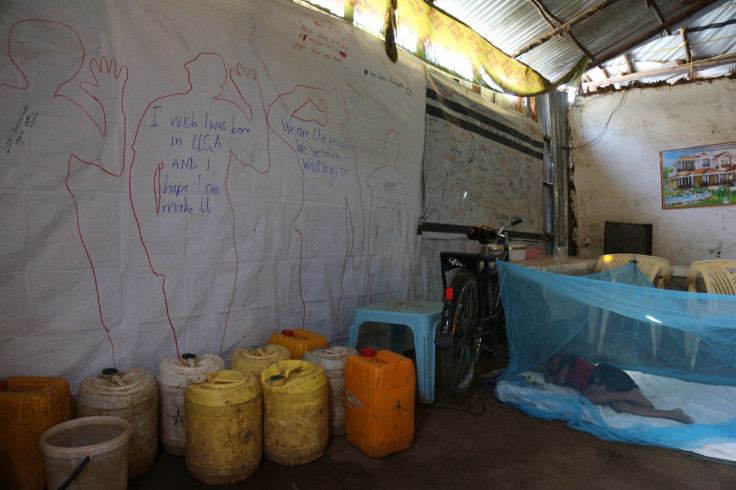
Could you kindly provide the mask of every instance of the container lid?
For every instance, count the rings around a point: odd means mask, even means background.
[[[319,364],[302,360],[296,360],[290,359],[275,362],[270,365],[260,373],[260,381],[263,388],[265,389],[269,388],[287,392],[299,392],[303,393],[322,386],[326,388],[327,378],[324,368]]]
[[[105,392],[118,392],[122,391],[129,394],[141,391],[148,391],[156,388],[154,378],[151,374],[144,370],[135,368],[125,371],[119,371],[113,368],[108,368],[103,370],[102,374],[85,378],[80,386],[80,392],[83,388],[99,394]]]
[[[186,403],[194,403],[201,406],[215,407],[234,406],[251,401],[260,396],[261,390],[259,382],[254,375],[230,369],[222,369],[207,374],[203,383],[193,383],[186,389],[185,396]]]
[[[365,347],[360,350],[360,355],[363,357],[375,357],[377,352],[375,348],[373,348]]]
[[[286,347],[276,344],[269,344],[265,346],[252,346],[247,349],[236,349],[231,356],[231,367],[233,362],[258,362],[258,363],[291,358],[291,353]]]
[[[180,358],[176,357],[167,357],[161,361],[157,375],[158,381],[171,386],[177,386],[181,381],[180,376],[188,377],[191,381],[202,382],[204,379],[203,375],[208,372],[223,369],[225,368],[225,363],[220,357],[212,354],[204,354],[200,356],[192,354],[183,354]]]

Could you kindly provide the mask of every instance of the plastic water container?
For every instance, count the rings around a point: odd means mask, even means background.
[[[328,348],[328,341],[326,337],[320,334],[306,330],[300,329],[286,329],[278,333],[274,333],[268,343],[273,344],[281,345],[287,348],[291,353],[291,358],[295,360],[301,360],[303,352],[319,348]]]
[[[185,394],[189,384],[204,382],[207,373],[224,369],[226,365],[221,357],[211,354],[205,354],[200,357],[188,352],[179,358],[173,357],[167,357],[160,362],[156,379],[158,386],[159,397],[158,408],[158,422],[160,441],[165,450],[174,455],[183,456],[185,447]]]
[[[103,416],[93,416],[74,419],[56,425],[49,429],[41,436],[39,445],[44,457],[46,476],[46,488],[56,489],[68,482],[68,488],[78,490],[109,490],[126,489],[128,480],[127,449],[131,433],[130,424],[119,417]]]
[[[154,464],[158,443],[157,432],[157,412],[158,390],[154,377],[145,370],[136,369],[120,372],[112,368],[103,370],[100,376],[86,378],[82,381],[77,396],[77,409],[79,417],[102,416],[116,416],[125,420],[131,425],[131,435],[128,447],[128,477],[133,478],[142,474]]]
[[[345,374],[345,388],[346,398],[345,423],[347,440],[371,457],[378,458],[409,448],[413,441],[414,431],[415,379],[414,365],[410,359],[387,350],[375,351],[375,349],[363,348],[360,356],[353,356],[346,359]]]
[[[61,378],[35,377],[11,377],[0,381],[0,473],[3,484],[10,488],[42,489],[46,483],[43,455],[38,445],[39,439],[47,429],[71,418],[71,397],[69,384]]]
[[[186,410],[186,435],[185,458],[187,470],[193,478],[206,484],[216,485],[232,483],[248,478],[258,467],[262,458],[262,396],[259,382],[254,376],[231,370],[221,370],[209,373],[203,383],[190,385],[185,394]]]
[[[320,365],[301,360],[284,360],[272,364],[261,373],[260,381],[263,392],[263,402],[264,456],[271,461],[285,465],[296,465],[314,461],[325,452],[329,439],[328,380],[324,370]]]
[[[230,369],[253,375],[258,379],[260,378],[260,373],[272,363],[277,361],[291,359],[291,353],[284,345],[270,344],[263,347],[255,345],[247,349],[237,349],[232,353],[230,363]]]
[[[328,390],[330,430],[330,435],[334,436],[345,434],[345,425],[344,421],[345,409],[345,365],[348,357],[358,355],[358,351],[352,348],[343,346],[336,346],[328,349],[320,348],[305,352],[302,356],[303,360],[319,364],[323,367],[328,379]]]

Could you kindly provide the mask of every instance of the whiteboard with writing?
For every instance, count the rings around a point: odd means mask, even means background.
[[[459,225],[482,224],[498,227],[520,218],[524,221],[513,230],[541,234],[544,226],[543,201],[543,137],[539,124],[529,118],[499,107],[471,94],[465,93],[430,74],[426,96],[426,129],[424,159],[425,200],[423,218],[425,222],[440,225]]]

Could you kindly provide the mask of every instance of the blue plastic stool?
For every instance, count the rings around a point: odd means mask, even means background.
[[[411,328],[414,338],[420,399],[422,403],[430,404],[434,401],[435,381],[435,347],[434,342],[435,330],[441,319],[442,302],[437,302],[414,300],[392,301],[362,306],[355,309],[354,314],[354,322],[350,329],[349,344],[351,348],[356,348],[360,327],[365,322],[391,323],[391,351],[403,355],[406,330],[405,326]]]

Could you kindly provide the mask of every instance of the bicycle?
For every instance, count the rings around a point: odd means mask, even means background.
[[[441,320],[435,343],[440,349],[440,359],[442,378],[449,392],[455,396],[463,396],[473,384],[481,349],[494,351],[505,332],[505,319],[501,302],[497,268],[491,266],[495,261],[509,261],[509,238],[505,229],[523,222],[519,219],[497,229],[483,225],[469,225],[466,230],[467,239],[478,241],[482,246],[480,253],[453,252],[441,252],[440,256],[444,294]],[[491,253],[491,242],[504,246],[499,253]],[[448,287],[448,275],[449,271],[457,271]]]

